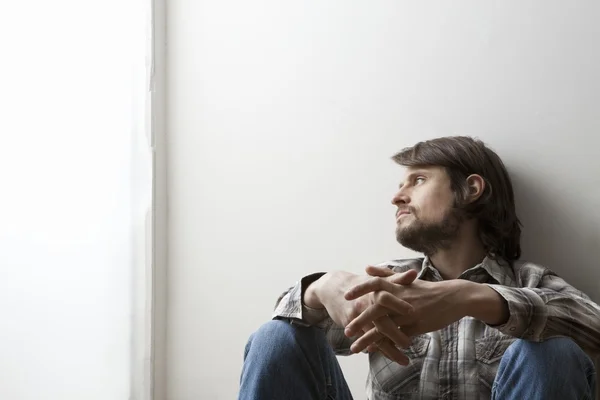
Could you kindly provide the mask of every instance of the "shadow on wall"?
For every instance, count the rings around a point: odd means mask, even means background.
[[[596,267],[600,256],[600,213],[592,198],[577,198],[578,194],[585,197],[585,193],[578,193],[566,187],[564,182],[557,182],[554,186],[547,180],[543,180],[531,173],[521,170],[510,172],[515,192],[515,198],[518,215],[523,225],[522,244],[522,259],[540,264],[551,269],[573,286],[587,294],[596,302],[600,302],[600,269]]]
[[[600,303],[600,268],[596,268],[600,255],[600,211],[600,204],[595,204],[593,198],[577,198],[577,196],[586,196],[586,193],[578,193],[571,190],[557,190],[560,183],[554,186],[547,181],[540,181],[539,176],[523,171],[511,171],[510,174],[515,192],[515,198],[518,215],[523,225],[522,240],[522,259],[540,264],[551,269],[573,286],[590,296],[595,303]],[[596,371],[600,371],[600,356],[595,358]],[[600,400],[600,385],[596,391],[596,399]]]

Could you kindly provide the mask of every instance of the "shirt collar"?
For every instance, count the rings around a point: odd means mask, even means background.
[[[422,279],[434,281],[439,281],[443,280],[440,273],[432,264],[429,257],[427,255],[423,260],[422,267],[416,279]],[[430,277],[430,279],[426,278]]]
[[[495,260],[487,256],[479,264],[463,272],[458,278],[470,280],[471,276],[481,273],[483,270],[499,284],[505,286],[514,286],[515,280],[514,272],[510,265],[503,260]],[[429,257],[424,257],[421,270],[418,275],[418,279],[425,279],[428,275],[433,279],[426,279],[437,281],[443,280],[440,273],[432,264]]]

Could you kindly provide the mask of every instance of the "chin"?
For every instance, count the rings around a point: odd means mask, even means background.
[[[401,220],[396,223],[397,230],[402,230],[407,229],[415,222],[413,221],[407,221],[406,218]]]

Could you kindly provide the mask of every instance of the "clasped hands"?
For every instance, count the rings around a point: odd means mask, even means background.
[[[368,297],[367,307],[345,327],[345,335],[349,337],[358,337],[351,346],[351,351],[357,353],[364,350],[373,351],[379,350],[387,357],[403,365],[408,365],[409,359],[400,349],[409,347],[413,336],[443,328],[460,319],[466,315],[466,308],[461,295],[461,289],[465,289],[462,282],[455,280],[432,282],[416,279],[418,271],[412,270],[398,274],[386,267],[369,266],[366,271],[371,278],[352,287],[344,293],[345,300],[350,301]]]

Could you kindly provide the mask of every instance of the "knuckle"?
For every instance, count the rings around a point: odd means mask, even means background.
[[[380,277],[374,277],[370,279],[372,285],[376,286],[380,286],[383,279]]]
[[[378,295],[379,302],[384,302],[389,303],[395,296],[388,292],[379,292]]]

